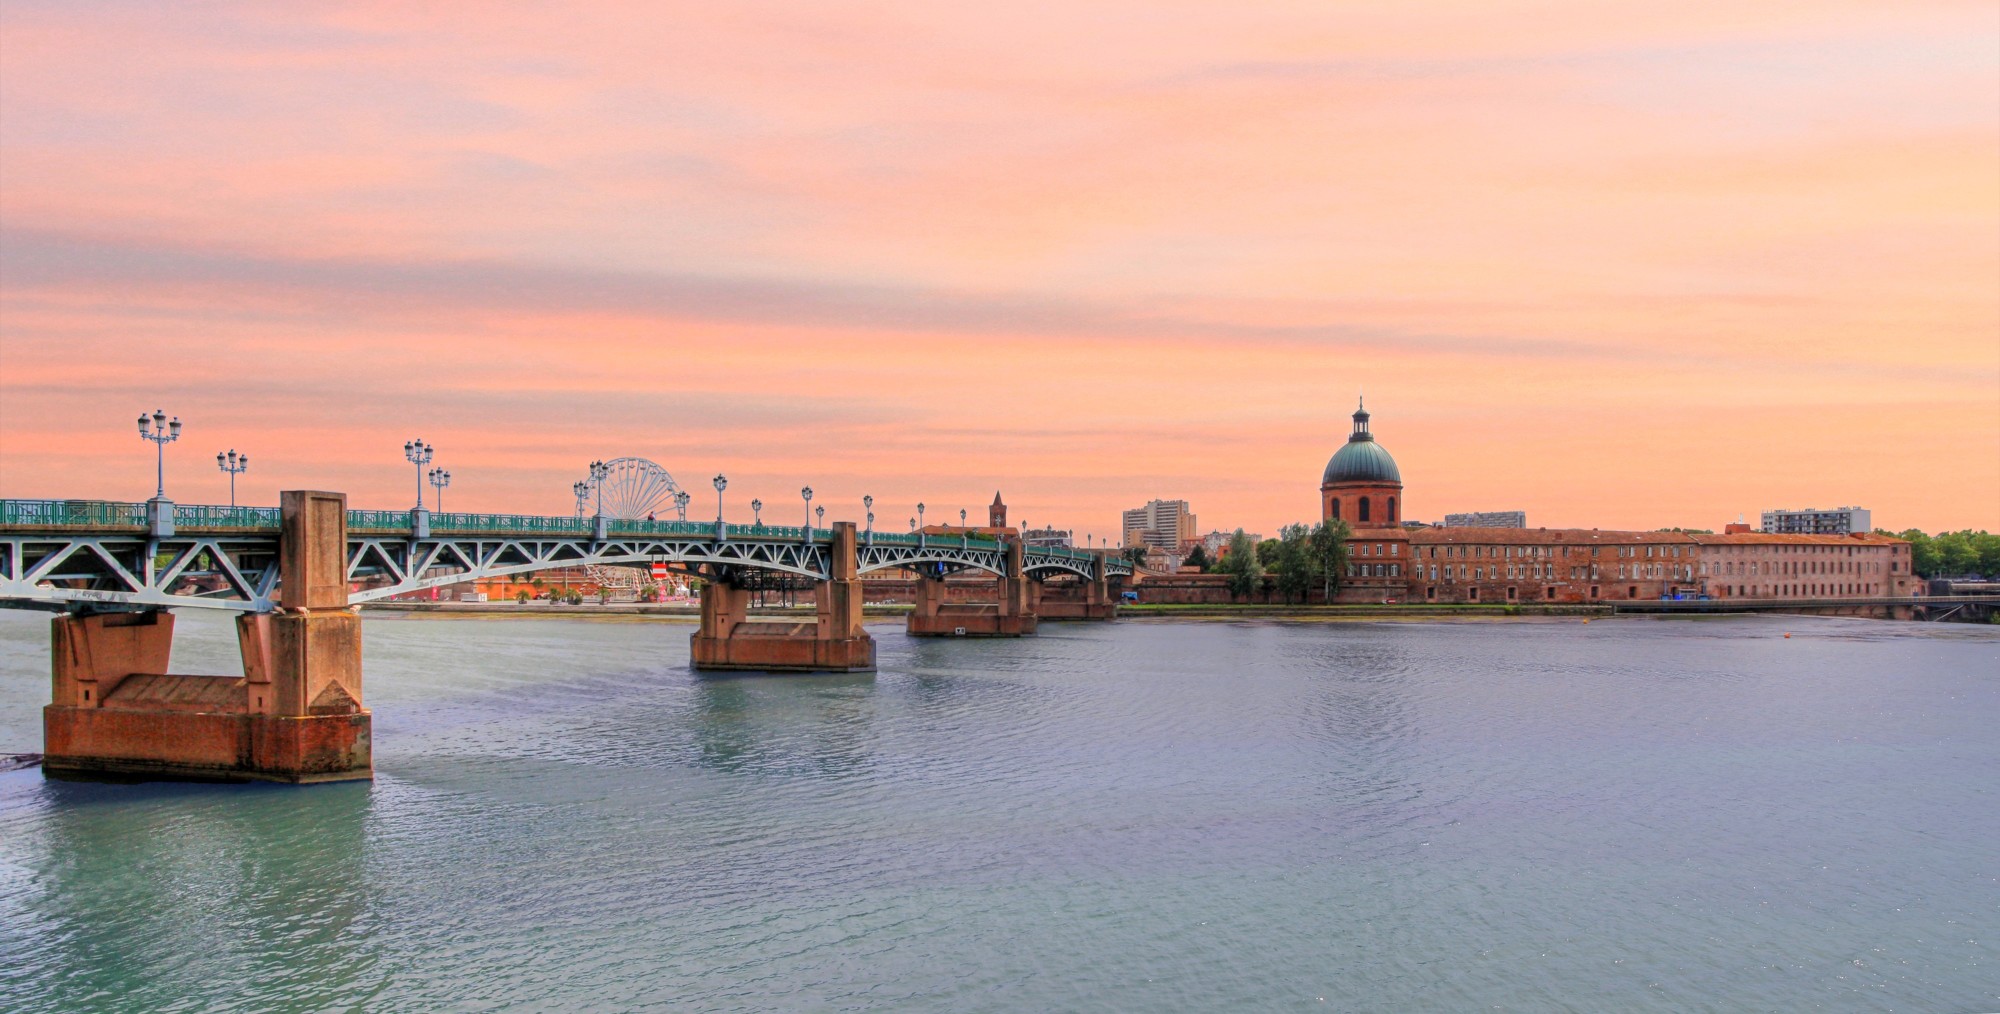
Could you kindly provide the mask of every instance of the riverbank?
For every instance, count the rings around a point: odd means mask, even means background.
[[[699,621],[700,605],[694,602],[657,603],[554,604],[544,601],[516,602],[430,602],[376,601],[361,606],[364,613],[394,613],[412,615],[434,615],[579,618],[646,617],[671,620]],[[815,609],[809,605],[760,608],[753,610],[758,616],[794,616],[804,618],[815,616]],[[864,606],[865,616],[904,616],[913,608],[906,604],[869,604]]]
[[[1493,605],[1425,604],[1397,605],[1390,604],[1282,605],[1249,603],[1237,604],[1122,604],[1119,618],[1224,619],[1284,619],[1314,621],[1347,620],[1394,620],[1398,621],[1542,618],[1559,617],[1607,617],[1613,614],[1613,606],[1598,604],[1497,604]]]
[[[1603,617],[1613,615],[1611,605],[1552,604],[1438,605],[1283,605],[1245,603],[1237,604],[1122,604],[1119,618],[1140,619],[1237,620],[1267,619],[1307,621],[1366,620],[1414,621],[1532,619],[1558,617]],[[589,619],[640,617],[697,622],[700,610],[697,603],[627,603],[563,605],[543,601],[486,603],[444,602],[370,602],[363,611],[423,615],[518,617],[555,617]],[[902,617],[914,608],[909,604],[879,603],[864,606],[864,615],[871,617]],[[756,615],[809,617],[815,614],[811,606],[757,608]]]

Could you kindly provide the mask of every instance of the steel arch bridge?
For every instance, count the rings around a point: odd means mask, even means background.
[[[194,607],[242,612],[270,612],[278,595],[280,512],[276,509],[175,506],[170,521],[148,517],[148,505],[94,501],[0,500],[0,606],[50,609]],[[347,512],[346,575],[353,605],[455,583],[575,566],[646,566],[661,562],[690,572],[702,567],[752,568],[827,580],[832,573],[831,532],[823,528],[520,515],[456,514],[355,510]],[[904,568],[937,575],[971,569],[1006,576],[1009,547],[993,538],[870,532],[859,536],[857,570],[862,573]],[[1130,562],[1097,552],[1049,547],[1023,547],[1023,577],[1071,573],[1087,580],[1131,573]]]

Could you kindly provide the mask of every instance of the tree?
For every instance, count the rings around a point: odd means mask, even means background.
[[[1217,571],[1228,576],[1228,588],[1233,598],[1246,597],[1252,592],[1264,571],[1258,559],[1257,544],[1241,528],[1233,534],[1223,557],[1217,566]]]
[[[1313,571],[1309,543],[1311,530],[1303,524],[1291,524],[1281,528],[1277,549],[1273,554],[1279,592],[1287,602],[1302,602],[1318,576]]]
[[[1203,545],[1195,545],[1184,561],[1185,566],[1193,567],[1202,572],[1206,572],[1212,564]]]
[[[1126,546],[1120,551],[1120,555],[1126,559],[1135,569],[1143,567],[1149,551],[1148,547],[1143,545]]]
[[[1348,566],[1349,556],[1348,540],[1352,533],[1350,526],[1343,520],[1329,519],[1314,527],[1308,540],[1308,550],[1313,568],[1323,586],[1323,600],[1330,604]]]
[[[1256,557],[1259,564],[1268,569],[1274,567],[1281,551],[1281,542],[1277,539],[1266,539],[1256,545]]]

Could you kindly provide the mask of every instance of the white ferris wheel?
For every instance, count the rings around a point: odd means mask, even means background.
[[[641,520],[664,515],[673,509],[680,487],[664,468],[646,458],[622,457],[604,462],[602,474],[588,481],[593,506],[601,494],[602,510],[607,517],[628,520]]]

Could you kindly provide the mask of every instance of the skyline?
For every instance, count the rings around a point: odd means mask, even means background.
[[[633,454],[661,463],[712,513],[708,475],[728,473],[732,514],[810,483],[833,520],[857,520],[867,492],[883,519],[983,510],[997,485],[1016,520],[1115,539],[1118,512],[1157,497],[1188,500],[1206,526],[1264,531],[1317,517],[1317,479],[1365,389],[1379,439],[1404,470],[1409,518],[1521,508],[1534,526],[1713,528],[1769,508],[1860,504],[1890,530],[2000,527],[2000,55],[2000,12],[1979,4],[1747,7],[1660,15],[1644,4],[1194,8],[1151,20],[1137,4],[966,13],[916,4],[811,12],[780,5],[540,12],[349,6],[311,11],[6,8],[0,92],[0,496],[146,497],[154,452],[131,432],[135,415],[162,407],[188,425],[167,459],[168,494],[183,503],[227,502],[216,451],[249,453],[238,501],[275,504],[277,488],[338,489],[358,508],[407,506],[414,483],[399,446],[418,435],[437,445],[453,509],[567,514],[587,461]]]

